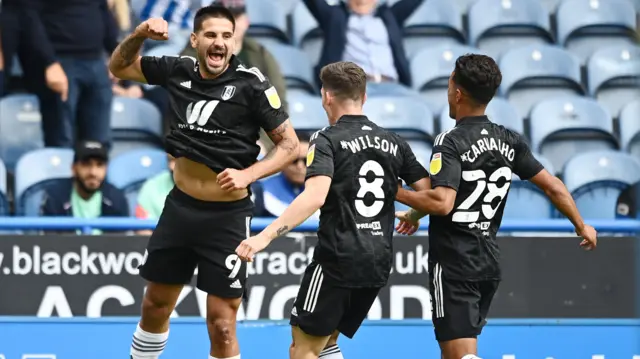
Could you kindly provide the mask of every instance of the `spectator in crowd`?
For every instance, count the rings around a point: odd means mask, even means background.
[[[250,20],[246,11],[246,5],[245,0],[216,0],[211,4],[227,7],[234,15],[236,24],[235,33],[236,43],[235,54],[243,63],[249,67],[256,67],[267,77],[276,89],[282,101],[283,108],[288,111],[285,80],[277,61],[269,51],[257,41],[249,37],[245,36],[250,24]],[[260,130],[260,146],[268,152],[274,145],[263,130]],[[195,49],[191,47],[190,41],[180,55],[196,57]]]
[[[161,43],[164,45],[174,45],[178,47],[183,46],[184,42],[188,39],[192,31],[194,16],[198,9],[204,5],[205,0],[131,0],[131,7],[133,12],[140,21],[145,21],[151,18],[162,18],[169,23],[169,39]],[[148,41],[149,45],[160,42]]]
[[[39,75],[32,84],[39,99],[45,147],[72,147],[76,139],[83,141],[97,141],[109,146],[111,140],[110,117],[112,96],[111,85],[105,61],[104,51],[111,53],[118,44],[118,28],[105,0],[79,1],[21,0],[26,22],[20,25],[29,33],[28,67]]]
[[[309,146],[309,137],[299,132],[298,136],[300,143],[298,157],[278,174],[268,178],[262,181],[263,191],[263,204],[267,215],[279,217],[289,205],[304,189],[304,185],[306,173],[306,157]],[[314,214],[314,218],[319,219],[319,212]]]
[[[616,214],[616,218],[622,218],[631,219],[640,218],[640,182],[636,183],[636,184],[629,187],[620,194],[617,201]]]
[[[128,0],[107,0],[108,4],[108,8],[111,10],[115,17],[118,28],[121,33],[129,32],[131,25],[131,11]]]
[[[106,147],[98,142],[85,141],[79,143],[75,151],[72,169],[72,178],[57,180],[46,187],[41,208],[41,216],[69,216],[88,219],[102,217],[129,217],[129,207],[125,196],[123,192],[105,181],[107,170],[108,155]]]
[[[356,63],[365,70],[370,82],[398,82],[408,87],[412,85],[409,65],[403,46],[403,24],[421,4],[425,0],[400,0],[391,6],[384,4],[378,4],[378,0],[347,0],[336,5],[329,5],[326,0],[303,0],[307,7],[318,23],[324,34],[324,44],[320,60],[316,68],[317,73],[324,66],[330,63],[341,61],[350,61]]]
[[[26,5],[20,0],[2,0],[0,7],[0,60],[2,63],[4,71],[0,69],[0,96],[9,92],[8,82],[16,55],[20,55],[21,59],[25,58],[24,53],[27,42],[27,34],[24,27],[20,23],[25,23],[26,17],[23,8]],[[27,71],[23,68],[24,75],[27,75]]]

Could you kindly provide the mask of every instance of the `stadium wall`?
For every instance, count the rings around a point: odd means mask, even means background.
[[[636,319],[640,313],[640,238],[619,235],[601,238],[598,251],[587,253],[578,248],[578,240],[570,237],[500,237],[504,279],[494,304],[489,323],[482,336],[480,355],[485,358],[510,359],[640,359],[640,321]],[[113,234],[98,236],[49,235],[0,235],[0,359],[69,359],[84,358],[107,359],[127,357],[131,335],[136,323],[144,284],[137,275],[137,266],[143,261],[146,238]],[[434,340],[426,278],[428,238],[398,236],[395,241],[395,262],[389,285],[381,294],[356,340],[340,340],[347,358],[438,358],[437,345]],[[291,233],[289,237],[278,239],[251,268],[249,295],[240,312],[239,338],[243,347],[243,358],[286,358],[290,335],[288,324],[280,319],[287,318],[300,276],[312,253],[316,237],[301,233]],[[188,286],[173,317],[172,333],[165,359],[207,357],[206,328],[202,319],[204,294]],[[0,229],[36,228],[61,230],[82,227],[87,233],[93,226],[109,229],[152,228],[154,223],[141,221],[83,221],[60,219],[21,219],[17,221],[0,218]],[[567,221],[553,221],[531,223],[506,221],[502,228],[507,231],[542,231],[565,232],[571,229]],[[640,223],[636,221],[592,223],[601,231],[632,234],[640,232]],[[258,220],[253,230],[259,230],[269,222]],[[316,224],[307,224],[301,229],[312,230]]]

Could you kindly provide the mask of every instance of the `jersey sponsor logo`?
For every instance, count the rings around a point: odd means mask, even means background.
[[[432,157],[429,168],[429,171],[431,175],[436,175],[441,171],[442,167],[442,154],[440,153],[434,153]]]
[[[264,91],[265,94],[271,107],[275,109],[279,109],[281,106],[281,101],[279,96],[275,87],[271,86],[271,87]]]
[[[357,223],[356,225],[357,229],[365,229],[380,230],[381,228],[381,223],[378,221],[373,221],[375,222],[365,223]]]
[[[232,98],[236,91],[236,87],[232,85],[229,85],[224,87],[221,98],[222,98],[223,101],[230,100],[228,99]]]
[[[310,146],[306,157],[306,166],[308,167],[313,163],[315,152],[315,144],[314,144]]]

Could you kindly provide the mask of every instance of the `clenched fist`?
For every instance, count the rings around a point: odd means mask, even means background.
[[[135,33],[148,39],[157,40],[168,40],[169,36],[168,31],[168,22],[161,18],[152,18],[145,21],[136,27]]]

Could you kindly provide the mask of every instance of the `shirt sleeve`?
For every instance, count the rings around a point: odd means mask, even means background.
[[[306,179],[316,176],[327,176],[333,178],[334,170],[334,161],[333,150],[330,142],[321,132],[311,141],[306,160],[307,169],[306,170]]]
[[[143,56],[141,59],[141,66],[142,72],[148,84],[153,85],[166,86],[169,77],[175,65],[179,59],[178,57],[168,56],[157,57],[149,56]]]
[[[400,142],[403,149],[403,162],[402,166],[400,170],[400,177],[408,186],[418,181],[423,178],[430,176],[427,171],[417,160],[411,148],[406,141],[400,139]]]
[[[430,163],[429,170],[432,188],[435,188],[439,186],[448,187],[457,191],[458,189],[461,177],[461,160],[455,145],[450,136],[443,134],[444,137],[438,145],[434,146]]]
[[[536,175],[545,168],[533,155],[528,145],[522,136],[518,135],[515,148],[516,155],[514,161],[514,165],[513,172],[523,180],[527,180]]]
[[[257,78],[254,87],[256,97],[254,102],[256,107],[255,111],[260,125],[266,132],[272,131],[286,121],[289,117],[288,113],[285,110],[281,99],[277,90],[276,89],[265,76],[258,72],[256,75]]]

